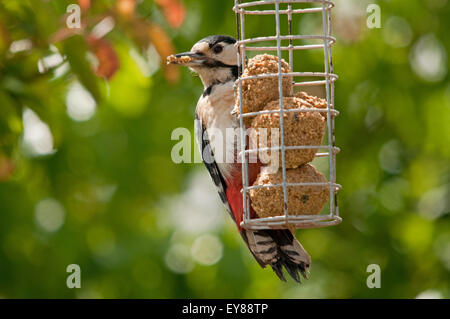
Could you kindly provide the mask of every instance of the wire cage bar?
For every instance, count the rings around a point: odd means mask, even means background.
[[[236,82],[240,103],[239,107],[240,111],[242,175],[243,186],[242,190],[244,215],[241,227],[254,230],[265,229],[300,228],[314,228],[325,227],[339,224],[342,220],[339,214],[337,198],[337,193],[342,186],[336,183],[336,155],[340,150],[335,144],[335,125],[334,120],[339,113],[334,106],[334,84],[338,77],[333,71],[331,46],[337,41],[331,34],[331,10],[334,6],[334,2],[326,0],[274,0],[256,1],[236,0],[233,9],[236,15],[239,76]],[[263,74],[245,77],[245,80],[269,77],[278,77],[279,105],[279,110],[267,110],[243,113],[243,81],[241,74],[246,65],[248,51],[275,51],[278,58],[278,73]],[[287,112],[322,112],[327,114],[327,144],[314,146],[308,145],[284,146],[284,119],[283,114]],[[288,183],[286,177],[285,152],[292,149],[320,149],[325,151],[316,153],[316,157],[328,157],[329,176],[327,183]],[[243,118],[267,113],[280,113],[280,146],[255,149],[247,149],[247,143]],[[329,210],[328,214],[300,215],[291,214],[288,210],[288,203],[287,188],[293,186],[325,186],[329,188]],[[249,156],[262,150],[281,150],[282,183],[266,185],[249,185]],[[325,86],[327,107],[318,109],[313,107],[306,109],[284,109],[282,83],[283,77],[293,77],[293,87],[318,86]],[[272,187],[281,187],[283,191],[284,207],[284,215],[271,217],[257,218],[251,218],[249,191],[256,188],[269,188]],[[294,72],[294,52],[298,50],[323,50],[324,64],[324,72]],[[275,35],[263,37],[246,38],[245,27],[245,19],[247,15],[256,16],[268,16],[273,15],[275,20]],[[322,28],[322,35],[308,35],[292,34],[293,17],[301,14],[321,14]],[[291,72],[287,73],[282,73],[282,51],[288,51],[288,60]],[[281,35],[280,19],[287,15],[288,35]],[[310,44],[294,45],[293,40],[322,40],[320,44]],[[267,45],[251,46],[249,45],[276,40],[276,45]],[[295,81],[295,77],[306,78],[318,78],[318,80]],[[297,4],[303,4],[305,8],[292,8]],[[289,41],[288,45],[282,45],[282,41]],[[259,10],[260,6],[270,9]]]

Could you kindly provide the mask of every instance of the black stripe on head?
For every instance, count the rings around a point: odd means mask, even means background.
[[[208,44],[210,48],[217,44],[218,43],[223,42],[228,44],[232,44],[236,43],[236,41],[233,37],[226,35],[214,35],[203,38],[197,42],[199,43],[204,42],[208,43]]]
[[[238,75],[238,66],[236,65],[228,65],[223,63],[223,62],[216,60],[213,60],[209,61],[205,61],[203,65],[209,68],[226,68],[230,69],[231,73],[231,77],[234,79],[237,79]]]
[[[237,77],[238,68],[237,65],[229,65],[217,60],[212,60],[210,61],[206,61],[205,60],[204,65],[211,68],[221,68],[219,67],[226,68],[231,68],[234,76]]]

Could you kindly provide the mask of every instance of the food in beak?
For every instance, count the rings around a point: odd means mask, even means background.
[[[185,64],[190,62],[194,60],[192,57],[188,56],[180,56],[178,57],[174,55],[171,55],[167,57],[167,64]]]

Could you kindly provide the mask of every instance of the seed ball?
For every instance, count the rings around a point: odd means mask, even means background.
[[[306,112],[284,112],[283,116],[284,138],[284,146],[316,146],[321,145],[325,130],[326,122],[324,117],[318,111],[310,111]],[[249,134],[250,140],[250,148],[258,148],[258,156],[261,162],[272,166],[277,165],[281,166],[281,160],[282,154],[281,150],[265,150],[262,148],[281,146],[280,112],[257,115],[251,124],[251,129]],[[313,160],[318,149],[297,149],[285,150],[285,162],[286,168],[295,168],[303,164],[311,162]],[[299,98],[295,97],[283,98],[283,109],[310,109],[310,104]],[[280,110],[279,101],[277,100],[268,103],[264,110]]]
[[[325,185],[317,186],[287,186],[288,211],[290,215],[314,215],[320,213],[329,198],[329,188]],[[283,189],[280,185],[279,187],[272,187],[254,188],[250,190],[250,196],[251,204],[258,217],[267,217],[284,215],[284,202]],[[327,181],[323,175],[313,166],[308,163],[297,168],[286,170],[286,178],[288,183],[307,183],[311,182],[318,183],[326,183]],[[263,168],[252,186],[282,184],[282,171],[280,170],[272,174]]]
[[[271,73],[278,73],[278,57],[266,54],[262,54],[251,58],[243,72],[242,79],[243,113],[255,112],[262,110],[267,103],[278,98],[279,98],[278,77],[270,77],[245,80],[246,77]],[[292,77],[283,77],[282,82],[282,86],[283,96],[292,96],[293,92],[293,88]],[[239,105],[240,102],[239,97],[240,96],[236,85],[236,98],[235,109],[238,115],[240,114]],[[289,65],[282,59],[281,61],[283,74],[291,72]],[[245,117],[244,122],[247,127],[249,127],[253,117]]]
[[[326,99],[320,98],[316,96],[306,94],[308,93],[301,91],[294,94],[294,96],[303,100],[305,103],[309,103],[309,106],[312,107],[326,109],[327,107],[327,103]],[[327,119],[327,112],[320,112],[321,115],[324,116],[325,120]]]

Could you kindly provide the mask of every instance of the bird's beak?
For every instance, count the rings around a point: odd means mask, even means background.
[[[203,64],[207,59],[206,55],[190,52],[184,52],[167,57],[167,64],[173,64],[187,66],[194,66]]]

